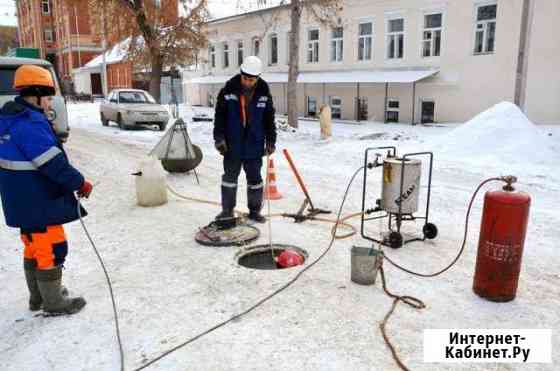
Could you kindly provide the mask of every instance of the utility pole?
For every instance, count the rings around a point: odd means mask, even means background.
[[[82,67],[81,66],[81,60],[80,41],[80,35],[78,26],[77,9],[76,5],[74,5],[74,14],[75,18],[76,34],[77,41],[78,61],[78,68]]]
[[[102,7],[102,29],[103,27],[102,34],[102,67],[101,71],[102,79],[102,92],[105,98],[107,96],[108,90],[107,79],[106,58],[107,40],[107,35],[106,12],[106,0],[104,0]]]

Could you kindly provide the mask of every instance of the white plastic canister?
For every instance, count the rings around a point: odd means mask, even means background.
[[[167,189],[165,176],[165,172],[160,162],[155,157],[148,157],[140,163],[136,178],[136,184],[137,202],[139,206],[150,207],[159,206],[167,203],[168,199],[167,194]]]
[[[398,158],[386,158],[383,165],[382,180],[382,200],[381,205],[384,210],[390,213],[397,214],[399,211],[399,203],[402,204],[401,214],[412,214],[418,210],[418,198],[420,185],[421,171],[421,161],[417,159],[405,159],[404,164],[405,169],[403,182],[402,193],[400,193],[401,177],[403,165],[402,159]]]

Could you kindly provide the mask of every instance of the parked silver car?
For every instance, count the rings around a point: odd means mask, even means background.
[[[133,89],[117,89],[110,92],[107,99],[100,105],[100,116],[102,124],[106,127],[110,121],[116,122],[120,129],[126,129],[137,126],[152,125],[157,125],[161,131],[165,130],[168,121],[170,117],[168,110],[160,104],[157,104],[153,97],[143,90]]]
[[[46,112],[46,116],[52,123],[57,136],[63,141],[67,140],[69,133],[69,129],[66,102],[62,94],[58,80],[52,64],[46,60],[14,57],[0,57],[0,108],[5,103],[13,99],[18,93],[13,87],[15,70],[22,65],[37,65],[47,69],[51,73],[55,86],[55,96],[49,97],[50,101],[48,105],[50,107]]]

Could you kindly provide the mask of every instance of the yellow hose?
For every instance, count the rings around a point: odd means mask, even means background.
[[[339,221],[331,219],[316,217],[312,217],[308,220],[320,221],[319,222],[335,224],[334,225],[331,230],[331,236],[338,240],[345,239],[354,236],[357,232],[356,228],[352,225],[345,222],[348,220],[362,215],[361,211],[344,216]],[[221,203],[216,202],[192,197],[185,196],[181,194],[174,189],[169,185],[167,185],[168,190],[175,196],[180,199],[194,202],[217,206],[221,208]],[[350,232],[340,235],[336,235],[336,228],[337,224],[346,228],[350,229]],[[269,217],[288,217],[283,213],[278,213],[276,214],[270,214]],[[244,213],[235,209],[234,212],[239,216],[244,215]]]

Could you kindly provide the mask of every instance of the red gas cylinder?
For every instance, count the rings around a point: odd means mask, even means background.
[[[476,294],[491,301],[500,302],[506,302],[514,299],[517,290],[531,199],[528,194],[520,192],[513,192],[513,189],[506,186],[504,191],[489,191],[485,195],[473,288]]]
[[[292,250],[284,250],[278,257],[278,261],[277,259],[278,265],[282,268],[288,268],[293,267],[304,264],[304,258],[301,254],[296,251]]]

